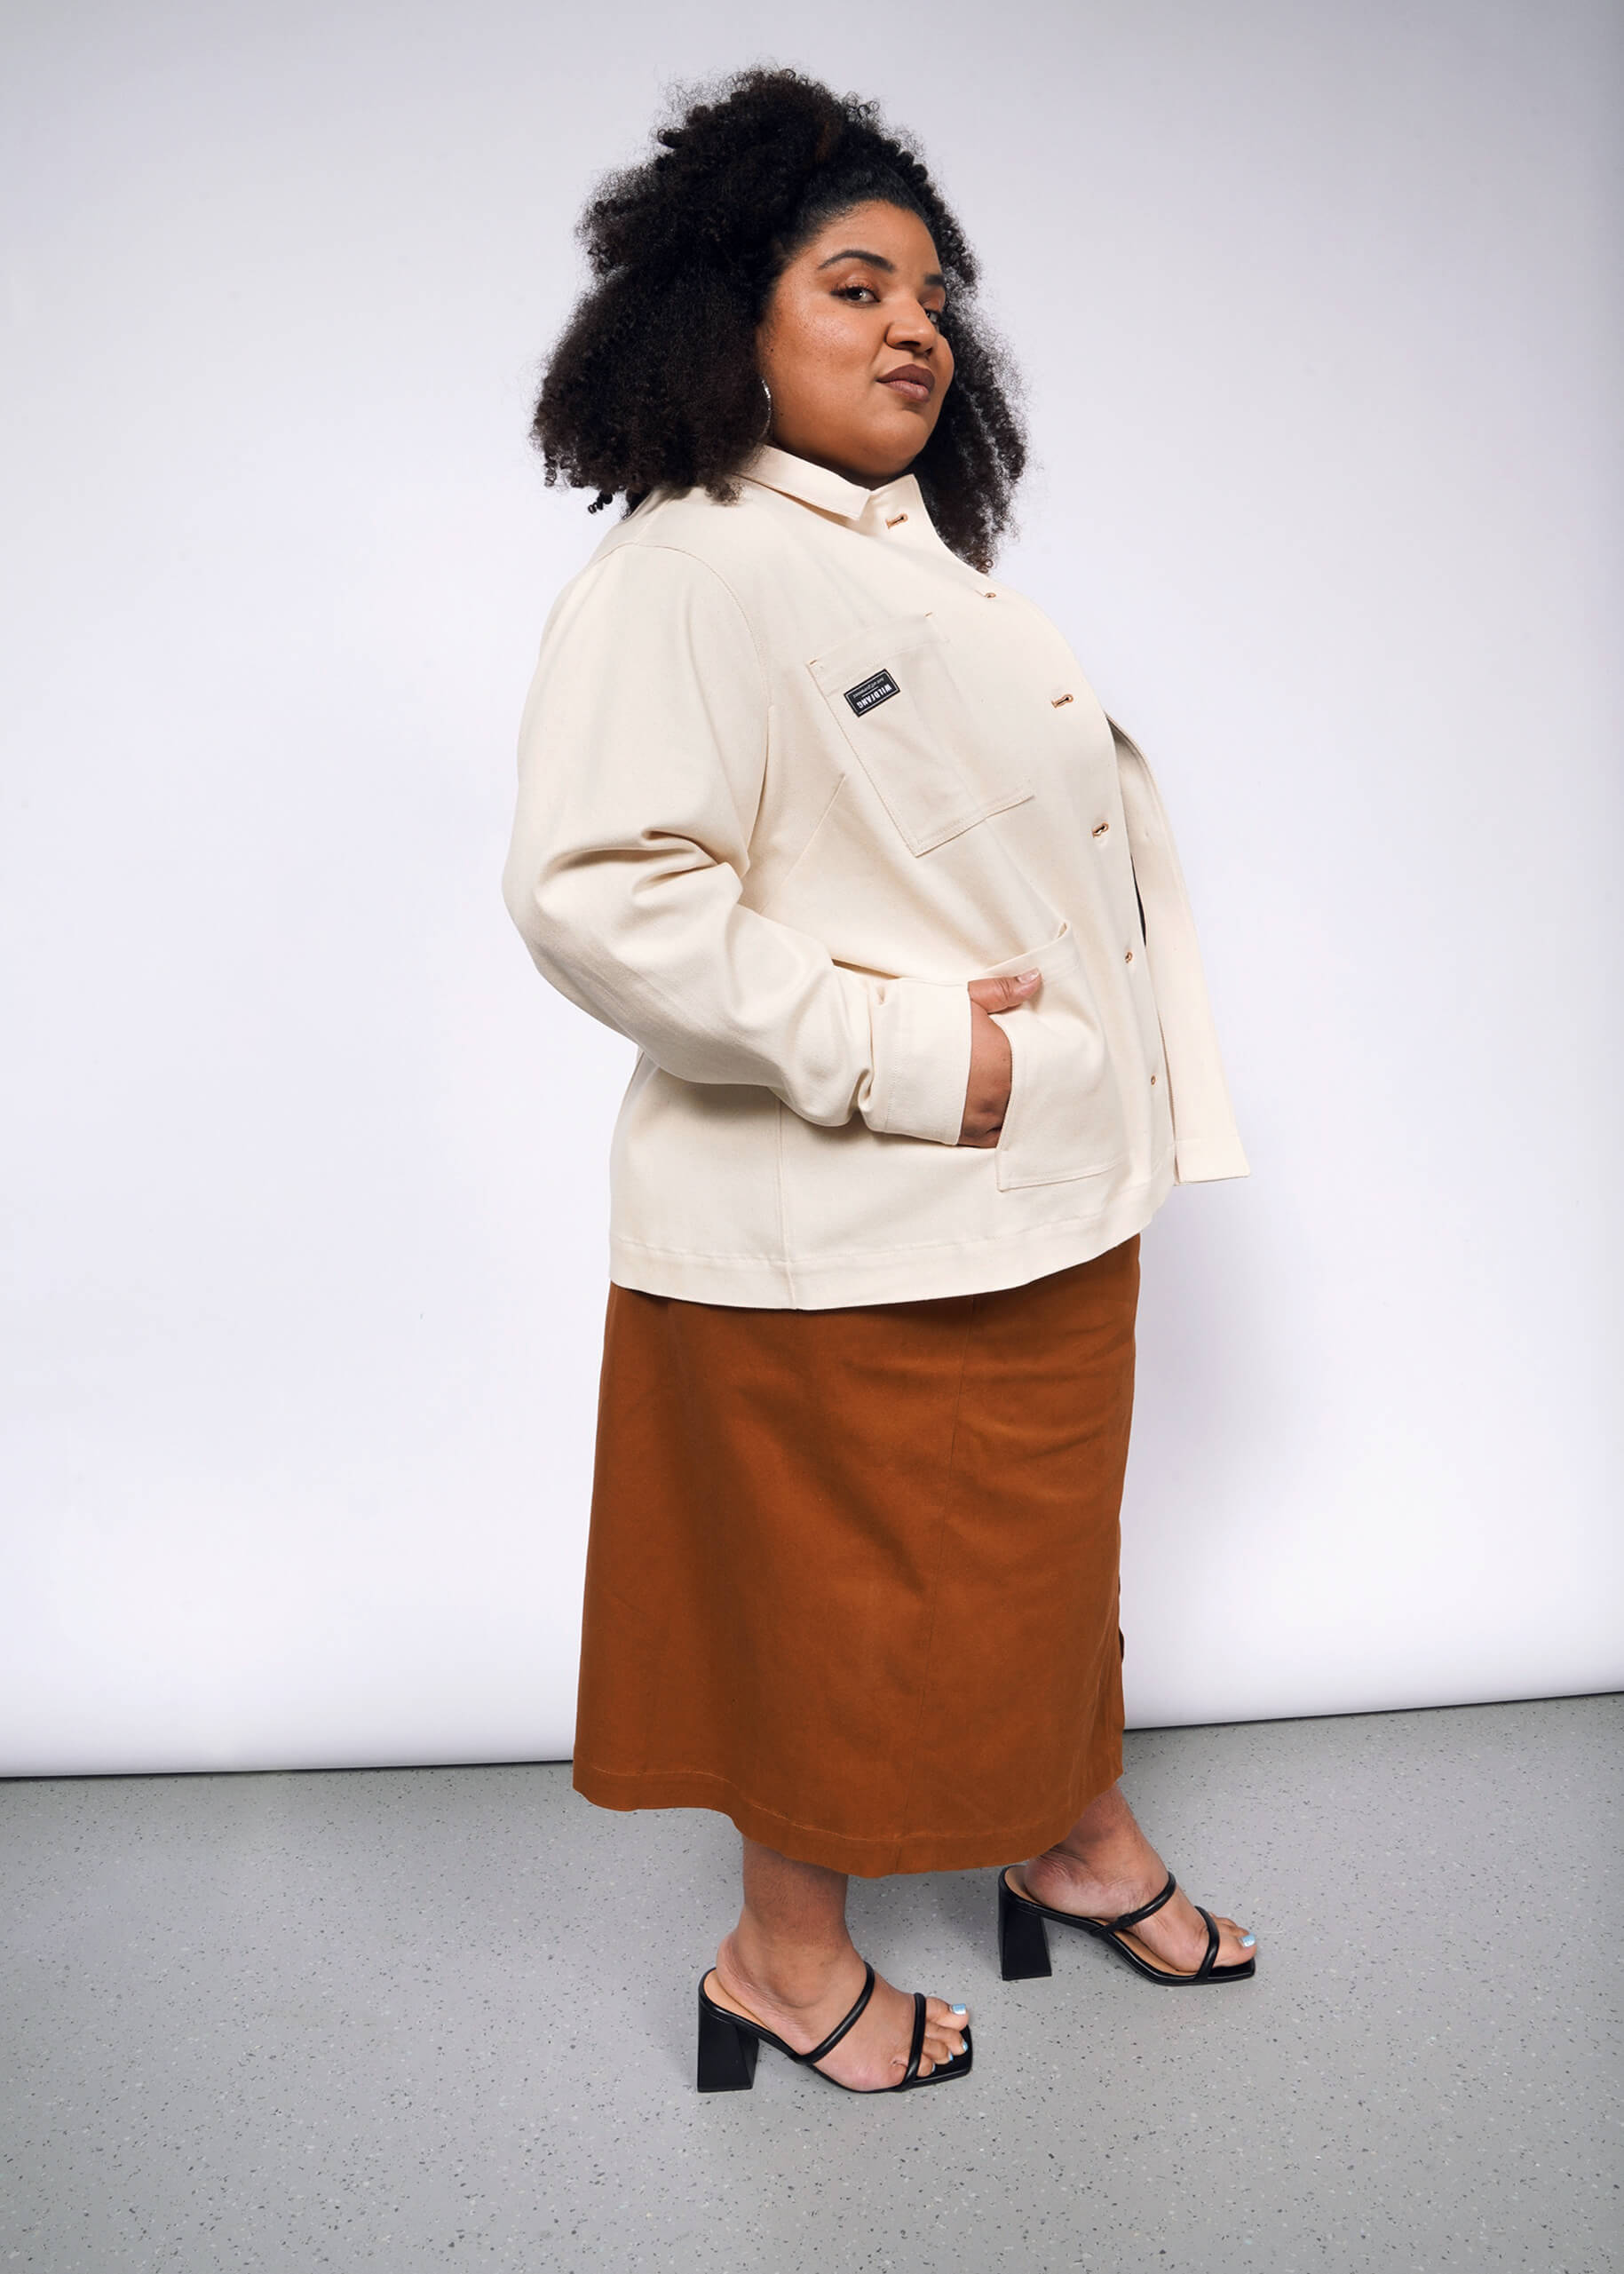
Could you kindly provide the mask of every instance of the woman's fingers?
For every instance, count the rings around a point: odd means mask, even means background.
[[[1027,999],[1041,983],[1042,974],[1036,970],[1017,975],[1005,975],[968,982],[968,988],[972,1002],[989,1014],[1012,1008]]]

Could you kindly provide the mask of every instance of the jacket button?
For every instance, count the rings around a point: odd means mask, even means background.
[[[997,590],[992,588],[985,588],[983,596],[994,600],[999,596]]]
[[[1092,834],[1094,837],[1097,838],[1102,836],[1108,832],[1109,825],[1108,821],[1103,821],[1093,828]]]
[[[1151,1086],[1155,1086],[1157,1082],[1158,1077],[1156,1074],[1153,1073],[1150,1077]]]
[[[1131,963],[1134,960],[1134,952],[1129,948],[1125,955],[1125,963]]]

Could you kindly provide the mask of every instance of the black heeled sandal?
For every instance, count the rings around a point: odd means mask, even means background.
[[[1052,1920],[1082,1930],[1109,1944],[1143,1977],[1171,1987],[1249,1979],[1256,1972],[1255,1956],[1239,1964],[1216,1965],[1221,1934],[1212,1914],[1200,1906],[1194,1906],[1207,1927],[1207,1950],[1200,1965],[1192,1972],[1183,1972],[1152,1962],[1133,1949],[1124,1937],[1125,1931],[1161,1909],[1176,1891],[1176,1881],[1170,1872],[1162,1890],[1148,1903],[1107,1921],[1048,1907],[1010,1886],[1007,1872],[1000,1872],[998,1882],[998,1938],[1002,1978],[1007,1981],[1047,1977],[1052,1972],[1044,1921]]]
[[[875,1984],[873,1965],[865,1961],[865,1985],[851,2009],[820,2044],[806,2053],[796,2052],[769,2029],[716,2003],[705,1992],[711,1969],[699,1985],[698,2089],[702,2092],[744,2090],[752,2087],[760,2043],[771,2044],[800,2065],[813,2067],[837,2045],[866,2010]],[[973,2063],[970,2028],[963,2029],[964,2049],[923,2077],[919,2073],[927,2016],[925,1996],[915,1991],[914,2021],[908,2062],[903,2078],[890,2087],[866,2088],[845,2086],[821,2069],[817,2073],[847,2091],[897,2091],[931,2085],[968,2074]]]

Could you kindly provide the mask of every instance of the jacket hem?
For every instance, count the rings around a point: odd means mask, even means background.
[[[719,1255],[660,1248],[618,1235],[610,1240],[610,1279],[618,1285],[654,1295],[737,1307],[810,1309],[917,1300],[982,1292],[1018,1285],[1101,1255],[1145,1228],[1174,1185],[1174,1162],[1170,1153],[1150,1180],[1130,1188],[1101,1213],[974,1240],[954,1240],[824,1256],[750,1254]]]

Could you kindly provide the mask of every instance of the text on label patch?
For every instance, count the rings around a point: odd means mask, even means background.
[[[844,693],[844,699],[858,717],[861,717],[901,691],[888,670],[883,669]]]

